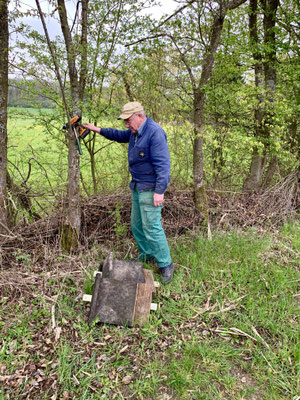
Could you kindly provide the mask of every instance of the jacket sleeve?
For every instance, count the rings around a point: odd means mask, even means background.
[[[130,138],[131,132],[130,130],[120,130],[109,128],[101,128],[100,133],[101,135],[110,140],[115,141],[121,143],[128,143]]]
[[[170,180],[170,161],[169,152],[168,148],[166,135],[162,128],[155,130],[152,136],[150,142],[150,153],[151,161],[155,171],[156,175],[156,180],[155,193],[162,194],[166,191],[168,184]]]

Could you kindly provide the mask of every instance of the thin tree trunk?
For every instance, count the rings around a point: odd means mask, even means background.
[[[224,21],[227,11],[236,8],[242,4],[247,0],[233,0],[229,2],[220,2],[218,11],[215,14],[212,26],[209,46],[202,62],[202,71],[199,84],[196,88],[195,81],[195,77],[191,77],[194,89],[194,109],[193,118],[194,122],[193,165],[194,187],[194,198],[195,206],[204,216],[208,225],[208,232],[210,236],[209,219],[209,210],[206,191],[204,183],[203,172],[203,162],[204,158],[203,151],[204,112],[205,110],[205,93],[203,89],[210,79],[212,74],[215,57],[220,41]]]
[[[275,66],[276,62],[276,33],[275,31],[276,15],[279,4],[279,0],[261,0],[263,6],[264,12],[264,42],[266,50],[265,53],[264,72],[265,78],[265,85],[267,94],[267,98],[270,103],[274,102],[274,95],[276,88],[276,70]],[[269,117],[272,119],[272,116]]]
[[[87,55],[88,51],[87,52],[88,24],[88,4],[89,0],[82,0],[82,11],[81,26],[82,28],[80,44],[81,56],[80,79],[79,77],[79,92],[80,102],[82,105],[86,85],[87,79],[88,63],[87,59]]]
[[[255,125],[255,136],[261,140],[265,147],[264,155],[260,155],[257,148],[253,148],[252,159],[249,172],[243,186],[243,190],[256,190],[268,184],[270,176],[266,176],[263,182],[262,182],[267,155],[268,144],[268,140],[273,122],[272,104],[274,101],[274,95],[276,87],[276,71],[275,66],[276,58],[275,35],[275,19],[279,1],[277,0],[260,0],[264,11],[264,35],[265,55],[263,63],[261,52],[259,46],[259,41],[257,29],[257,0],[250,0],[249,28],[250,34],[250,40],[253,47],[253,55],[255,74],[255,85],[258,90],[257,101],[257,106],[254,113]]]
[[[6,198],[7,174],[7,108],[8,86],[8,39],[9,35],[8,26],[8,0],[0,0],[0,233],[4,233],[8,230],[6,229],[8,220]]]
[[[194,96],[194,112],[193,116],[194,126],[193,157],[193,166],[194,188],[194,201],[195,207],[198,211],[204,215],[206,222],[208,222],[209,211],[207,198],[206,191],[204,183],[203,168],[204,157],[203,152],[203,137],[204,123],[203,119],[204,109],[204,95],[199,90]]]
[[[208,237],[211,237],[209,214],[209,208],[206,190],[204,183],[203,166],[204,159],[203,148],[204,115],[205,107],[205,94],[203,89],[209,80],[212,74],[215,55],[219,44],[224,20],[224,16],[220,8],[219,14],[215,16],[214,22],[212,27],[212,31],[209,49],[204,58],[202,65],[202,71],[199,86],[194,91],[194,111],[193,115],[194,129],[193,156],[194,198],[195,208],[203,215],[208,228]]]
[[[87,22],[88,0],[82,0],[82,30],[80,46],[81,48],[81,58],[80,81],[78,79],[78,75],[76,65],[77,50],[72,40],[72,35],[68,23],[66,8],[64,0],[58,0],[58,9],[62,31],[66,47],[67,53],[68,70],[70,81],[72,104],[72,108],[74,115],[80,115],[86,82],[87,64]],[[61,244],[63,249],[68,252],[78,247],[78,242],[81,224],[80,188],[79,184],[80,180],[79,157],[74,133],[70,128],[68,147],[68,178],[67,201],[67,213],[66,220],[61,229]]]
[[[276,63],[276,36],[275,31],[276,15],[279,4],[279,0],[262,0],[264,12],[264,41],[266,50],[264,66],[265,85],[266,97],[266,106],[263,126],[265,138],[269,138],[274,125],[274,114],[273,105],[275,101],[275,95],[277,82]],[[261,183],[261,187],[266,187],[270,184],[276,169],[277,163],[277,156],[273,155],[269,164],[269,166],[263,182]],[[269,147],[268,142],[265,146]]]
[[[263,182],[261,186],[262,189],[265,189],[269,187],[272,181],[272,179],[275,173],[278,166],[278,160],[276,156],[273,156],[270,162],[264,178]]]
[[[264,134],[262,123],[264,115],[264,83],[262,59],[259,44],[257,21],[257,15],[258,11],[257,6],[257,0],[250,0],[249,24],[250,42],[252,49],[252,54],[254,62],[255,82],[255,86],[257,90],[257,104],[254,111],[255,131],[255,136],[258,138],[263,138]],[[244,182],[243,187],[243,191],[252,190],[257,190],[260,186],[265,160],[265,156],[260,154],[258,148],[254,146],[252,153],[252,158],[248,175]]]

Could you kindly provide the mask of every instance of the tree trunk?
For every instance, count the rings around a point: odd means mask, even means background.
[[[195,208],[203,214],[208,227],[208,235],[210,238],[209,209],[203,174],[203,162],[204,158],[203,151],[204,112],[205,110],[205,93],[204,88],[210,79],[212,74],[215,56],[219,45],[225,17],[228,10],[236,8],[247,0],[233,0],[229,2],[220,2],[219,8],[215,14],[214,17],[211,31],[210,42],[202,63],[202,70],[199,84],[196,88],[195,79],[190,71],[192,82],[194,89],[194,108],[193,119],[194,124],[193,163],[194,191],[194,198]]]
[[[271,134],[271,130],[274,129],[274,111],[273,109],[274,105],[277,80],[276,65],[276,36],[275,31],[276,15],[279,4],[279,0],[262,0],[264,11],[264,41],[266,50],[264,68],[266,99],[266,106],[263,126],[264,128],[264,134],[266,138],[269,138]],[[266,187],[270,184],[276,169],[277,163],[277,156],[273,155],[269,164],[269,167],[263,182],[261,184],[262,187]]]
[[[268,139],[270,136],[270,129],[272,128],[273,120],[272,104],[274,101],[274,95],[276,87],[276,71],[275,66],[276,58],[275,35],[275,19],[278,6],[278,0],[261,0],[264,13],[264,38],[265,52],[264,63],[262,59],[261,51],[259,47],[259,41],[257,29],[257,0],[250,0],[249,27],[250,35],[250,39],[253,49],[253,55],[255,74],[255,85],[258,90],[257,101],[257,107],[254,112],[255,126],[255,136],[261,140],[265,147],[264,155],[259,155],[258,149],[254,147],[249,173],[243,185],[243,190],[256,190],[268,183],[269,177],[262,182],[268,145]]]
[[[69,137],[68,150],[68,176],[67,199],[67,213],[66,218],[60,230],[61,236],[61,248],[68,253],[77,248],[79,243],[78,241],[80,232],[81,222],[80,190],[79,183],[80,174],[79,163],[79,156],[76,142],[73,137]]]
[[[203,137],[204,123],[203,119],[204,109],[204,94],[199,91],[194,95],[194,112],[193,116],[194,126],[193,157],[193,167],[194,189],[194,201],[195,207],[204,217],[207,224],[208,221],[209,213],[209,209],[204,181],[203,170],[203,163],[204,159],[203,150]]]
[[[253,190],[257,190],[260,186],[265,164],[266,156],[261,155],[258,150],[255,146],[252,153],[252,158],[249,173],[244,183],[243,188],[244,191]]]
[[[82,0],[81,39],[80,45],[81,49],[81,59],[80,78],[79,80],[76,65],[77,49],[72,39],[71,31],[68,24],[67,13],[65,4],[65,0],[58,0],[58,9],[62,32],[64,37],[67,53],[68,70],[70,81],[72,105],[71,109],[74,115],[80,115],[86,82],[87,62],[87,22],[88,0]],[[79,157],[74,133],[70,127],[68,138],[68,171],[67,206],[66,219],[60,230],[61,234],[61,243],[62,249],[69,253],[78,247],[78,242],[81,224],[81,215],[80,192],[79,182],[80,180]]]
[[[263,105],[264,103],[264,97],[263,90],[264,86],[263,71],[262,58],[259,46],[258,30],[257,25],[257,15],[258,11],[257,6],[257,0],[250,0],[249,24],[250,42],[252,49],[252,54],[254,62],[255,82],[255,86],[257,90],[257,97],[256,95],[257,104],[254,113],[255,133],[255,137],[259,138],[263,138],[264,132],[262,124],[264,113]],[[257,190],[260,185],[266,157],[260,154],[257,147],[254,147],[252,153],[252,158],[248,175],[244,182],[243,187],[243,191],[252,190]]]
[[[262,189],[265,189],[269,187],[272,181],[272,179],[275,173],[278,166],[278,160],[276,156],[273,156],[270,162],[264,178],[263,182],[261,186]]]
[[[8,215],[7,214],[6,196],[7,176],[7,108],[8,86],[8,39],[9,35],[8,26],[8,0],[0,0],[0,233],[5,233],[6,231]]]
[[[204,58],[202,65],[202,71],[198,88],[194,88],[194,111],[193,115],[194,129],[193,158],[194,199],[195,208],[202,213],[209,228],[209,209],[206,191],[204,183],[203,172],[203,162],[204,158],[203,151],[203,138],[204,122],[205,100],[205,96],[204,87],[210,79],[213,69],[214,59],[220,40],[223,25],[224,17],[220,9],[220,12],[215,18],[213,23],[209,49]]]
[[[269,102],[274,102],[274,95],[276,88],[276,70],[275,66],[276,62],[276,35],[275,31],[276,17],[277,9],[279,5],[279,0],[261,0],[263,5],[264,13],[264,33],[265,55],[264,69],[265,81],[265,85],[267,94],[267,98]],[[269,121],[265,122],[268,123]]]

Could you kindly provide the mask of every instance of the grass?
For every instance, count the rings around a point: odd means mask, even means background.
[[[159,308],[142,328],[128,328],[105,325],[87,325],[88,307],[81,302],[81,288],[90,289],[91,273],[99,264],[98,254],[103,252],[103,248],[94,248],[91,252],[70,258],[53,254],[42,269],[38,262],[32,262],[26,257],[16,254],[18,267],[14,272],[28,279],[34,275],[34,281],[22,292],[22,287],[7,289],[2,298],[1,316],[0,375],[0,399],[28,398],[33,399],[204,399],[265,400],[296,399],[299,394],[299,332],[298,315],[300,223],[292,222],[287,224],[276,234],[260,234],[254,230],[219,234],[210,241],[194,233],[172,242],[172,252],[176,267],[175,277],[171,285],[160,288],[154,301],[159,303]],[[53,316],[57,325],[53,329]],[[122,256],[115,247],[116,255]]]

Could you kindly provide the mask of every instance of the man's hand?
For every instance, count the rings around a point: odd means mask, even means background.
[[[164,194],[160,194],[154,193],[154,205],[155,207],[162,206],[164,202]]]
[[[95,126],[90,123],[84,123],[83,126],[87,128],[91,131],[98,133],[100,133],[101,128]]]

